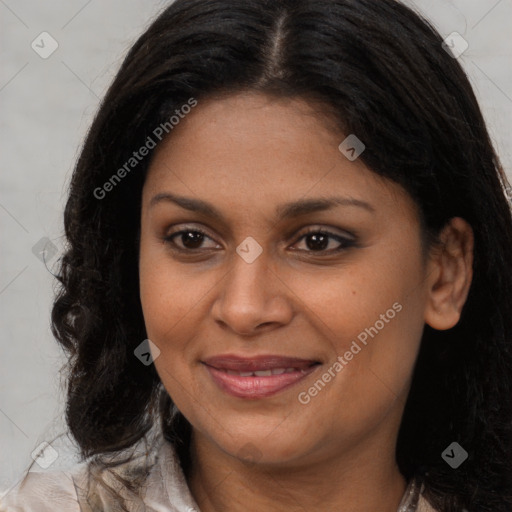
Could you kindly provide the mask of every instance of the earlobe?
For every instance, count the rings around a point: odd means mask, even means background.
[[[448,222],[439,235],[439,246],[434,248],[430,256],[429,265],[431,269],[429,273],[430,278],[427,291],[428,295],[425,313],[425,322],[434,329],[445,330],[454,327],[458,322],[470,289],[473,273],[473,260],[474,238],[472,227],[461,217],[454,217]]]

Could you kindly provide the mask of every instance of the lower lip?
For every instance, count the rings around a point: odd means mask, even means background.
[[[272,396],[294,385],[315,371],[321,365],[317,364],[303,371],[298,370],[294,372],[262,377],[255,376],[241,377],[243,376],[229,374],[224,371],[205,365],[206,368],[219,388],[228,394],[236,397],[250,399],[258,399]]]

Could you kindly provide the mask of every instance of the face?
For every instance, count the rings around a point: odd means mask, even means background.
[[[359,159],[351,161],[337,148],[346,136],[326,125],[312,105],[302,100],[275,100],[262,95],[246,93],[226,98],[200,102],[157,148],[144,185],[141,217],[140,292],[148,338],[161,350],[154,363],[167,392],[201,439],[226,454],[241,458],[251,451],[265,462],[284,464],[329,457],[378,438],[391,440],[397,432],[423,329],[427,295],[427,268],[423,261],[418,213],[414,203],[401,187],[372,173]]]

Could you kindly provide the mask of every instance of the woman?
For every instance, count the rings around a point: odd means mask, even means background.
[[[65,213],[65,227],[69,244],[60,273],[61,289],[52,312],[54,334],[70,354],[67,423],[85,462],[69,474],[33,473],[3,501],[14,510],[297,511],[506,511],[512,508],[512,271],[512,217],[505,193],[508,183],[494,151],[472,89],[458,62],[443,48],[441,36],[415,13],[394,0],[284,1],[176,0],[152,24],[130,50],[95,119],[75,169]]]

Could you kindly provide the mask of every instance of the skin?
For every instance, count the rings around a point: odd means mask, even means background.
[[[141,217],[140,293],[148,336],[162,352],[155,360],[156,369],[168,393],[192,426],[192,467],[186,479],[201,511],[369,511],[395,512],[407,485],[395,462],[396,439],[425,322],[437,329],[448,329],[457,323],[471,283],[473,236],[469,224],[457,217],[441,231],[441,247],[422,253],[418,209],[408,194],[398,185],[371,172],[360,159],[350,162],[337,147],[346,136],[333,129],[312,104],[300,99],[274,99],[255,93],[245,93],[201,101],[158,147],[144,184]],[[220,391],[201,362],[205,358],[226,353],[246,355],[273,354],[321,361],[314,373],[275,396],[257,400],[240,399]],[[299,403],[298,394],[309,389],[348,349],[359,334],[378,320],[397,302],[403,307],[308,404]],[[348,204],[283,220],[275,216],[277,206],[290,201],[333,196],[355,198],[370,205],[370,209]],[[156,194],[169,193],[208,201],[224,215],[224,221],[183,208],[168,200],[151,203]],[[331,236],[325,249],[316,250],[305,229],[322,229],[357,242],[335,254],[341,243]],[[179,253],[165,237],[186,228],[200,228],[208,235],[195,244],[178,234],[172,241],[188,253]],[[262,247],[262,253],[250,264],[235,251],[250,235]]]

